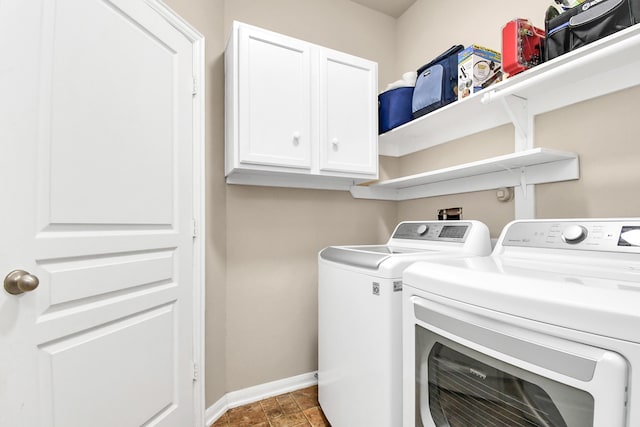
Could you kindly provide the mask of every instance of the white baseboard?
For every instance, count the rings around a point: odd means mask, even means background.
[[[208,427],[212,425],[216,421],[227,411],[228,407],[227,396],[225,395],[213,404],[213,405],[206,409],[205,414],[205,426]]]
[[[317,384],[316,372],[311,372],[296,376],[258,385],[235,391],[226,394],[206,410],[205,415],[206,425],[210,426],[229,409],[233,408],[285,393],[311,386]]]

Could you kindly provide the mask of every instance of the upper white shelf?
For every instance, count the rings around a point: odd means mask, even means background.
[[[398,157],[512,122],[510,117],[502,102],[492,102],[512,96],[526,100],[529,115],[533,116],[640,84],[640,25],[636,25],[561,56],[519,74],[471,96],[428,114],[379,136],[379,154]]]
[[[379,182],[364,186],[351,186],[352,197],[358,198],[401,201],[418,198],[493,189],[501,187],[524,186],[528,185],[579,179],[579,163],[577,154],[542,148],[532,149],[437,170]]]

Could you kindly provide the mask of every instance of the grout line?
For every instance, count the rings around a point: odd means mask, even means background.
[[[269,426],[269,427],[273,427],[266,411],[265,410],[263,403],[266,399],[261,399],[263,400],[258,401],[258,403],[266,419]]]
[[[310,421],[307,417],[297,400],[293,395],[293,393],[289,393],[291,394],[292,401],[293,400],[307,422],[306,423],[307,426],[311,426],[311,422]]]
[[[280,409],[282,413],[282,418],[292,414],[286,414],[282,405],[276,397],[282,396],[286,396],[290,398],[295,404],[298,409],[302,414],[307,424],[299,424],[295,427],[312,427],[313,425],[308,417],[293,394],[295,392],[288,392],[280,395],[269,398],[262,399],[253,403],[258,403],[262,412],[266,419],[269,427],[273,427],[272,421],[269,417],[264,407],[263,402],[270,399],[274,399]],[[223,415],[225,418],[226,423],[225,424],[226,427],[233,427],[229,419],[227,410]],[[241,406],[247,406],[251,403],[244,405]]]

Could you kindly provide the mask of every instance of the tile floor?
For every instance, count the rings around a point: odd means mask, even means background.
[[[329,423],[322,412],[317,399],[317,385],[303,389],[298,390],[228,410],[225,414],[210,427],[247,427],[251,426],[258,427],[330,427]]]

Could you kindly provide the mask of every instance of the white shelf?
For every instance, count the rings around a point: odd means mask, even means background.
[[[533,116],[640,84],[640,25],[636,25],[554,59],[517,75],[469,97],[451,104],[379,136],[379,154],[398,157],[512,122],[527,133],[527,122],[519,122],[518,117],[530,123]],[[516,112],[515,117],[507,106],[509,99],[517,98],[526,112]],[[507,103],[493,102],[504,99]]]
[[[434,196],[495,189],[502,187],[522,186],[524,189],[528,185],[579,179],[578,157],[575,153],[539,148],[524,151],[429,172],[383,181],[367,186],[355,186],[351,188],[352,197],[358,198],[399,201]]]

